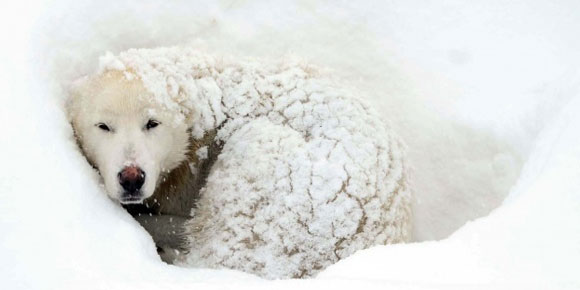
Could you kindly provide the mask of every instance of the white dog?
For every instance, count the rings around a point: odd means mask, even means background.
[[[186,249],[185,254],[176,257],[176,263],[191,266],[238,269],[269,278],[308,277],[354,252],[371,246],[406,241],[410,232],[410,194],[404,162],[403,145],[372,108],[352,97],[351,93],[319,74],[314,68],[297,62],[283,61],[276,63],[253,60],[227,61],[192,49],[174,48],[128,50],[116,57],[110,54],[102,58],[99,72],[82,80],[73,88],[68,108],[69,116],[80,145],[89,162],[100,171],[108,195],[126,206],[149,232],[160,247]]]

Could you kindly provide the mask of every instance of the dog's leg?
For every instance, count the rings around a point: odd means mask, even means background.
[[[159,254],[164,262],[171,263],[183,252],[187,251],[187,239],[184,232],[184,224],[189,218],[172,215],[159,215],[139,214],[134,217],[147,231],[151,235],[159,250]]]

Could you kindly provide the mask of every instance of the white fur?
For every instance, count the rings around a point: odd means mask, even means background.
[[[145,182],[142,188],[142,200],[153,194],[161,176],[173,169],[185,160],[189,138],[187,122],[175,123],[173,112],[160,107],[154,102],[151,94],[144,89],[140,81],[136,80],[129,80],[117,72],[109,72],[89,79],[85,79],[76,85],[70,100],[68,112],[83,150],[88,159],[98,168],[105,184],[106,190],[110,197],[116,200],[120,199],[123,191],[120,185],[117,174],[125,167],[132,165],[140,168],[146,173]],[[159,121],[160,125],[150,130],[144,128],[150,118]],[[103,123],[110,127],[111,131],[105,131],[97,127],[98,123]]]
[[[406,241],[409,237],[411,191],[407,179],[403,144],[372,108],[354,97],[353,92],[322,76],[313,67],[294,61],[268,62],[253,60],[227,61],[192,49],[172,48],[128,50],[116,57],[109,55],[102,60],[99,80],[114,72],[128,84],[140,83],[127,91],[123,86],[101,81],[97,87],[104,92],[77,103],[72,119],[86,154],[100,169],[110,194],[114,197],[118,190],[109,177],[127,162],[136,162],[148,170],[148,177],[164,168],[170,169],[183,158],[184,129],[191,125],[193,137],[202,137],[205,132],[218,128],[217,138],[224,143],[223,150],[212,169],[191,223],[187,225],[191,251],[181,262],[185,265],[218,268],[224,267],[241,270],[272,278],[312,276],[329,265],[359,250],[375,245]],[[139,130],[152,111],[165,125],[156,135],[149,135]],[[105,119],[119,128],[117,135],[100,133],[93,124]],[[117,119],[103,115],[105,109],[119,112]],[[128,95],[132,105],[122,105]],[[146,190],[153,190],[149,183]]]

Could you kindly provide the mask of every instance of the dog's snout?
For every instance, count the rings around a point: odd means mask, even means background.
[[[128,166],[123,169],[118,175],[119,181],[126,193],[133,194],[138,193],[144,183],[145,179],[145,173],[139,167],[133,166]]]

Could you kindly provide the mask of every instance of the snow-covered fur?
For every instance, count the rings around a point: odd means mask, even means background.
[[[325,77],[314,68],[298,61],[286,60],[271,62],[251,59],[228,60],[187,48],[159,48],[155,49],[132,49],[115,56],[109,54],[101,59],[100,76],[117,72],[129,81],[139,81],[148,93],[141,96],[142,102],[155,105],[154,111],[173,112],[172,126],[182,129],[184,124],[191,128],[193,143],[210,138],[210,142],[202,146],[192,146],[188,159],[191,177],[196,175],[203,160],[214,159],[195,204],[187,204],[192,217],[185,225],[189,252],[177,262],[187,266],[237,269],[269,278],[310,277],[331,264],[352,254],[356,251],[376,245],[403,242],[409,238],[411,192],[408,183],[402,143],[374,110],[336,82]],[[157,187],[172,187],[171,182],[161,182]],[[220,150],[209,150],[212,142],[219,145]]]

